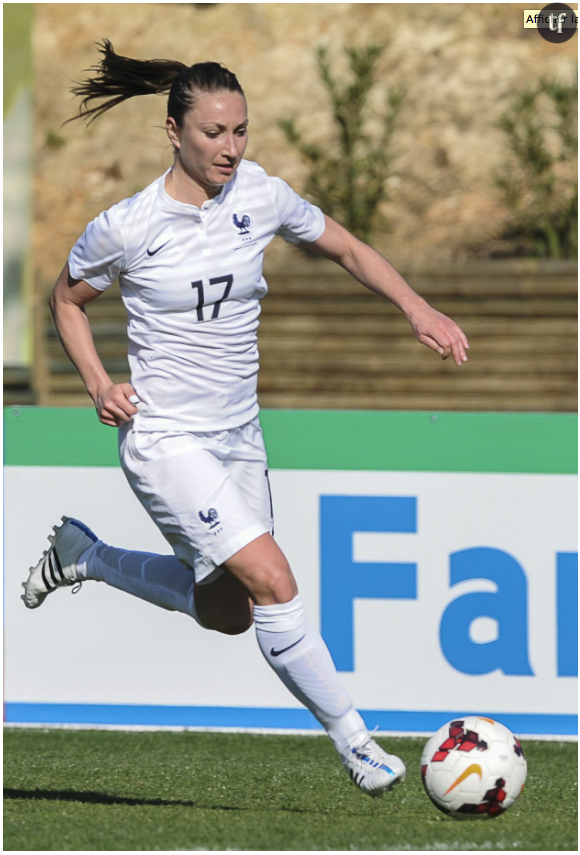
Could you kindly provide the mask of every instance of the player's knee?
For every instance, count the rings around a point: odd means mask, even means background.
[[[285,562],[264,568],[259,581],[259,596],[260,602],[268,602],[274,604],[289,602],[297,593],[297,586],[289,565]]]

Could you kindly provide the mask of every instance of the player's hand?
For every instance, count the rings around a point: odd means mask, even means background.
[[[448,317],[428,306],[425,306],[415,310],[409,319],[414,332],[419,342],[434,350],[444,359],[452,355],[458,366],[468,361],[466,352],[469,348],[469,341],[459,326]]]
[[[131,384],[127,383],[115,384],[109,383],[98,390],[94,398],[95,407],[100,421],[104,424],[109,426],[118,427],[122,424],[128,422],[138,411],[130,399],[139,400]]]

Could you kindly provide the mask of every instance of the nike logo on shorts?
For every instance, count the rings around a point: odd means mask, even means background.
[[[147,248],[147,253],[150,257],[155,255],[156,254],[170,242],[171,241],[166,241],[165,243],[153,251],[148,250]]]
[[[304,639],[305,635],[302,636],[302,637],[292,644],[287,647],[280,650],[271,649],[270,654],[275,657],[280,655],[295,646],[299,643]]]

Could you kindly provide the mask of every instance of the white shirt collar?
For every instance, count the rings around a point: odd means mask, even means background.
[[[159,193],[161,199],[165,207],[173,211],[184,213],[198,213],[207,210],[218,204],[223,203],[237,177],[237,169],[230,182],[224,185],[216,196],[211,199],[206,200],[201,207],[177,200],[168,194],[165,188],[165,180],[167,176],[171,171],[173,167],[169,167],[166,171],[160,178]]]

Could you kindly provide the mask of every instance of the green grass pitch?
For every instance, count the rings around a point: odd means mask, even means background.
[[[376,801],[359,792],[344,772],[332,746],[326,738],[205,733],[15,730],[5,731],[4,849],[13,851],[90,850],[381,850],[408,851],[431,850],[577,850],[577,745],[568,743],[524,742],[529,769],[525,792],[512,809],[498,819],[458,822],[439,813],[425,796],[417,769],[424,739],[378,739],[385,748],[402,756],[410,769],[407,782]]]

